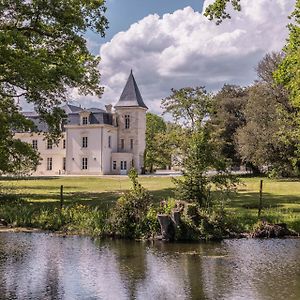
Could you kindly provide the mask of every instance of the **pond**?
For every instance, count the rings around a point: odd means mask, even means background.
[[[96,240],[86,237],[60,237],[55,235],[40,233],[0,233],[0,299],[132,299],[256,299],[270,299],[300,300],[300,239],[266,240],[226,240],[220,243],[204,243],[200,244],[180,243],[169,244],[160,242],[106,241]]]

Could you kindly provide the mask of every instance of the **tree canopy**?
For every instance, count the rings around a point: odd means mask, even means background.
[[[28,103],[32,103],[37,113],[47,122],[53,138],[57,138],[60,134],[62,111],[54,108],[67,99],[68,91],[73,88],[77,88],[81,94],[93,94],[101,96],[103,90],[99,83],[100,75],[98,68],[99,58],[92,55],[87,48],[87,43],[84,35],[88,29],[96,32],[103,36],[108,25],[107,20],[104,15],[106,9],[104,0],[94,0],[86,1],[82,0],[64,1],[53,0],[49,1],[39,0],[28,1],[24,0],[5,0],[0,2],[0,96],[1,106],[0,115],[3,120],[7,120],[7,113],[10,109],[14,110],[14,119],[18,121],[18,130],[28,130],[28,124],[18,111],[18,99],[25,99]],[[0,148],[6,150],[7,145],[12,142],[12,135],[7,133],[1,136]],[[1,163],[0,171],[7,172],[14,172],[11,168],[6,169]],[[25,155],[24,159],[32,159]],[[13,124],[9,124],[12,130]],[[11,160],[12,156],[6,158]]]

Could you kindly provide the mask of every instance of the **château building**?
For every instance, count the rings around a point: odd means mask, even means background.
[[[39,116],[35,113],[23,113],[26,117],[34,122],[37,128],[36,132],[20,132],[15,134],[15,137],[23,141],[31,144],[39,152],[42,159],[40,164],[32,175],[47,175],[51,176],[63,174],[78,175],[126,174],[131,167],[135,167],[141,174],[144,164],[145,139],[146,123],[146,115],[147,107],[144,102],[134,77],[131,70],[129,77],[119,100],[114,106],[110,105],[106,105],[106,110],[95,108],[86,109],[76,106],[68,104],[62,107],[67,116],[63,129],[62,140],[56,145],[46,139],[44,133],[47,132],[47,125],[39,120]]]

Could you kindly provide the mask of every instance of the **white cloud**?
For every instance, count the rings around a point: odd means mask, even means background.
[[[242,0],[242,13],[232,12],[232,20],[226,20],[218,27],[199,12],[195,12],[190,6],[176,11],[172,14],[166,14],[161,17],[155,14],[148,16],[131,26],[127,31],[116,34],[111,41],[101,46],[100,53],[102,60],[100,67],[102,78],[102,82],[106,89],[102,99],[95,103],[114,103],[118,100],[131,68],[132,68],[144,99],[151,111],[159,112],[160,100],[170,94],[170,89],[188,86],[205,85],[209,91],[219,89],[224,83],[234,83],[244,85],[251,83],[255,78],[255,73],[254,69],[258,62],[267,52],[280,50],[284,44],[287,34],[286,24],[288,23],[288,17],[294,6],[296,0]],[[205,1],[205,6],[213,1]]]

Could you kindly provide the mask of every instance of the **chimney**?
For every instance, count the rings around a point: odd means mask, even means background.
[[[112,113],[112,106],[110,103],[109,105],[105,105],[106,111],[108,113]]]

